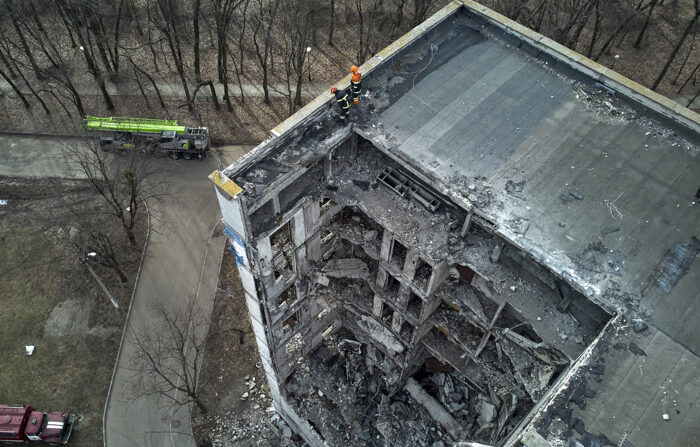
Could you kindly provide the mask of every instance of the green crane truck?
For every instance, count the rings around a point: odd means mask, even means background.
[[[100,132],[100,146],[105,150],[111,150],[124,153],[129,151],[138,149],[153,153],[164,153],[175,159],[182,157],[188,160],[194,158],[203,158],[207,153],[210,147],[208,127],[188,127],[178,125],[177,121],[139,118],[111,117],[98,117],[86,116],[84,122],[84,128],[88,131]]]

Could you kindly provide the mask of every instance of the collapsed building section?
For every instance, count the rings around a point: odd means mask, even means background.
[[[311,132],[290,142],[232,176],[245,193],[223,203],[235,206],[238,222],[228,221],[232,238],[250,249],[239,263],[254,326],[276,406],[310,445],[431,445],[438,441],[475,440],[493,444],[507,437],[569,363],[599,331],[610,316],[492,231],[489,223],[445,197],[350,129],[329,127],[330,132]],[[554,324],[567,331],[556,332]]]
[[[593,98],[580,99],[597,82],[562,54],[499,22],[494,14],[470,2],[455,2],[361,67],[367,92],[351,115],[353,125],[338,124],[327,97],[320,97],[273,131],[273,137],[223,171],[212,174],[229,239],[235,252],[250,316],[275,409],[310,446],[366,446],[415,445],[437,447],[464,440],[490,445],[547,445],[541,435],[528,430],[585,366],[605,332],[610,339],[620,302],[634,303],[628,292],[637,281],[625,271],[636,262],[590,236],[599,232],[583,219],[601,223],[612,206],[582,209],[568,228],[561,211],[551,207],[584,200],[584,195],[564,178],[578,165],[596,166],[580,148],[570,161],[556,152],[595,144],[598,157],[609,144],[622,149],[628,140],[643,141],[650,134],[636,122],[600,118]],[[620,179],[606,169],[594,172],[589,188]],[[628,105],[609,99],[617,114],[634,115]],[[666,115],[679,124],[688,120],[687,114]],[[667,133],[673,144],[687,144],[675,133]],[[696,129],[678,126],[678,133]],[[611,141],[597,142],[598,133]]]

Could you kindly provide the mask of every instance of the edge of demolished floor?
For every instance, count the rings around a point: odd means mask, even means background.
[[[425,33],[448,19],[463,7],[470,13],[497,27],[507,34],[529,45],[573,70],[614,90],[631,102],[694,133],[700,133],[700,115],[681,105],[543,36],[475,2],[468,0],[454,0],[440,11],[384,49],[360,67],[361,72],[367,74],[420,38]],[[240,192],[240,188],[226,176],[265,157],[291,136],[303,130],[333,105],[331,95],[327,93],[319,96],[272,130],[272,136],[236,162],[221,171],[215,171],[210,178],[222,190],[233,197]],[[597,346],[606,330],[619,321],[619,315],[609,321],[593,342],[574,361],[567,372],[559,378],[502,445],[515,446],[522,442],[529,446],[549,445],[543,438],[538,438],[530,424],[553,402],[554,398],[567,389],[568,384],[587,364],[592,351]],[[496,233],[518,247],[522,248],[505,228],[498,228]],[[583,290],[584,295],[606,309],[614,311],[609,304],[595,298],[587,291]],[[351,77],[347,76],[336,84],[339,88],[347,88]],[[563,273],[547,265],[558,276]],[[580,286],[574,277],[572,286]],[[543,259],[537,261],[547,264]]]

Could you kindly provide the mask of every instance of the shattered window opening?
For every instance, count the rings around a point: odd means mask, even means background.
[[[400,334],[403,339],[409,342],[411,342],[413,337],[414,332],[414,328],[411,324],[406,321],[405,320],[401,327]]]
[[[265,232],[270,230],[275,224],[275,218],[272,200],[269,200],[264,204],[250,216],[251,227],[254,236],[256,237]]]
[[[296,326],[300,319],[301,315],[299,310],[297,310],[282,323],[282,326],[285,332],[292,330],[293,330],[294,326]]]
[[[291,237],[290,222],[288,221],[270,236],[270,243],[273,253],[281,251],[287,246],[291,244]]]
[[[411,291],[407,307],[407,311],[410,316],[417,320],[420,318],[421,311],[423,306],[423,302],[421,298],[412,291]]]
[[[432,266],[421,258],[419,258],[418,265],[414,277],[414,282],[419,288],[425,292],[427,292],[428,285],[433,272]]]
[[[286,305],[291,306],[296,302],[297,298],[296,285],[291,285],[283,292],[278,296],[278,307],[282,307]]]
[[[386,303],[383,303],[383,308],[381,316],[382,320],[386,326],[391,327],[392,321],[394,315],[394,311],[392,307]]]
[[[335,204],[331,198],[329,197],[325,197],[327,198],[322,198],[320,202],[320,215],[323,215],[331,209]]]
[[[399,240],[394,239],[392,248],[391,261],[393,265],[397,267],[401,272],[404,266],[405,260],[407,254],[407,250],[405,246],[398,241]]]
[[[287,280],[294,275],[293,266],[292,262],[291,257],[282,252],[282,253],[277,256],[273,259],[273,268],[275,281],[283,280]]]
[[[333,332],[334,328],[333,324],[330,324],[322,333],[322,337],[325,338],[326,338]]]

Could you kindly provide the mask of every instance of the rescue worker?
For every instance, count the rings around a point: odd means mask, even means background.
[[[352,97],[354,105],[359,105],[359,97],[361,93],[362,89],[361,84],[361,74],[358,70],[357,66],[353,65],[350,69],[352,74],[351,83],[351,87]]]
[[[337,89],[337,87],[331,87],[331,93],[335,95],[336,100],[338,103],[340,109],[339,118],[344,121],[349,115],[350,111],[350,104],[348,99],[348,95],[346,91]]]

